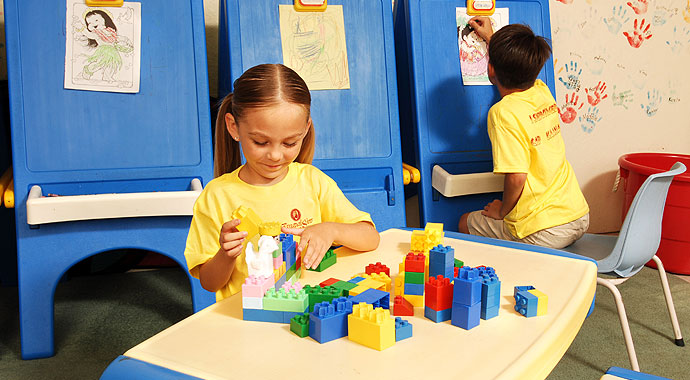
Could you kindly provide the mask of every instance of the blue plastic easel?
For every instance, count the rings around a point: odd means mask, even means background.
[[[391,0],[329,0],[327,5],[342,5],[344,21],[350,80],[350,90],[313,90],[311,111],[316,133],[316,147],[314,164],[335,180],[348,198],[360,209],[370,213],[379,231],[405,225],[405,219],[394,50]],[[221,0],[220,5],[219,67],[219,92],[221,97],[232,91],[232,82],[249,68],[261,63],[283,63],[279,18],[279,4],[293,5],[293,0]]]
[[[22,358],[27,359],[46,357],[54,354],[53,331],[53,303],[55,289],[60,278],[74,264],[97,253],[124,248],[140,249],[161,253],[173,259],[185,269],[184,248],[192,210],[174,215],[142,212],[140,217],[83,216],[71,221],[62,202],[72,202],[72,209],[97,215],[100,206],[81,205],[76,196],[89,194],[84,199],[115,199],[117,211],[128,208],[127,197],[145,194],[154,204],[161,197],[197,189],[212,178],[212,158],[203,7],[200,1],[141,0],[141,71],[140,92],[132,94],[70,90],[63,89],[65,58],[66,1],[5,0],[5,15],[13,154]],[[200,288],[199,281],[190,277],[194,310],[199,310],[215,302],[215,295]],[[40,205],[42,210],[52,207],[61,212],[58,217],[38,218],[32,212]],[[58,198],[42,198],[41,194],[59,194]]]
[[[502,197],[500,193],[476,194],[453,197],[445,197],[432,187],[432,172],[436,164],[452,175],[493,172],[491,145],[487,132],[487,114],[491,106],[500,99],[495,86],[465,86],[462,82],[456,26],[456,7],[467,7],[467,0],[397,0],[395,8],[395,36],[398,76],[402,146],[404,161],[418,168],[421,173],[421,181],[417,188],[420,206],[420,221],[422,225],[428,222],[441,222],[450,230],[456,230],[460,215],[466,212],[482,209],[489,201]],[[548,0],[518,0],[504,1],[498,0],[495,8],[509,8],[509,22],[528,24],[535,33],[550,39],[551,32]],[[553,62],[549,60],[538,77],[548,85],[555,97]]]

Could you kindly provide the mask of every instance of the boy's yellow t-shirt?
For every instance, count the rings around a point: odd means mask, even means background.
[[[564,224],[576,220],[589,212],[589,208],[581,191],[573,170],[565,155],[565,147],[560,131],[560,118],[555,100],[547,86],[539,78],[530,89],[506,95],[490,109],[488,116],[488,132],[492,145],[494,173],[527,173],[527,178],[521,195],[515,207],[503,220],[512,235],[520,239],[540,230]]]
[[[226,222],[231,220],[233,211],[242,206],[252,209],[264,222],[279,222],[283,226],[290,228],[301,228],[322,222],[356,223],[362,221],[373,223],[369,214],[359,210],[346,198],[333,179],[312,165],[297,163],[291,163],[285,178],[277,184],[268,186],[256,186],[248,184],[238,177],[239,169],[210,181],[195,202],[194,211],[186,244],[185,255],[188,267],[192,276],[199,278],[199,266],[212,258],[220,249],[219,236],[221,226]],[[236,259],[236,266],[227,285],[216,293],[216,299],[220,300],[239,292],[248,272],[244,252]]]

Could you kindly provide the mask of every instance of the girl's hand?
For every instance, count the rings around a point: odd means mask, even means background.
[[[236,258],[242,253],[242,244],[247,235],[246,231],[239,232],[236,227],[242,222],[238,219],[234,219],[227,222],[222,225],[219,238],[220,249],[228,258]]]
[[[301,254],[303,266],[308,269],[315,269],[320,263],[328,249],[330,248],[335,240],[336,232],[333,223],[320,223],[303,228],[282,228],[282,232],[289,234],[296,235],[301,237],[296,252]],[[306,246],[306,252],[303,251]]]

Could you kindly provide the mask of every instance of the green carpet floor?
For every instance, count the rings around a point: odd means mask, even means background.
[[[75,277],[58,285],[55,297],[55,332],[56,354],[53,358],[24,361],[20,358],[17,288],[0,287],[0,379],[97,379],[111,361],[128,349],[189,315],[192,311],[189,287],[182,269],[161,269],[150,271]],[[678,380],[690,379],[690,345],[681,348],[672,344],[672,331],[656,270],[646,268],[620,287],[629,317],[633,337],[642,371]],[[599,379],[609,366],[630,367],[613,299],[608,290],[599,286],[595,310],[586,321],[567,353],[549,376],[549,380],[572,379]],[[670,282],[682,331],[690,337],[690,284],[670,275]]]

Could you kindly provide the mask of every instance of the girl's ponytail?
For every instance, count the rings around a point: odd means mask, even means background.
[[[239,143],[232,138],[227,130],[225,120],[225,115],[232,112],[232,104],[233,94],[229,93],[223,100],[219,108],[216,120],[215,131],[214,164],[214,178],[218,177],[231,172],[238,168],[241,164],[240,151]]]

